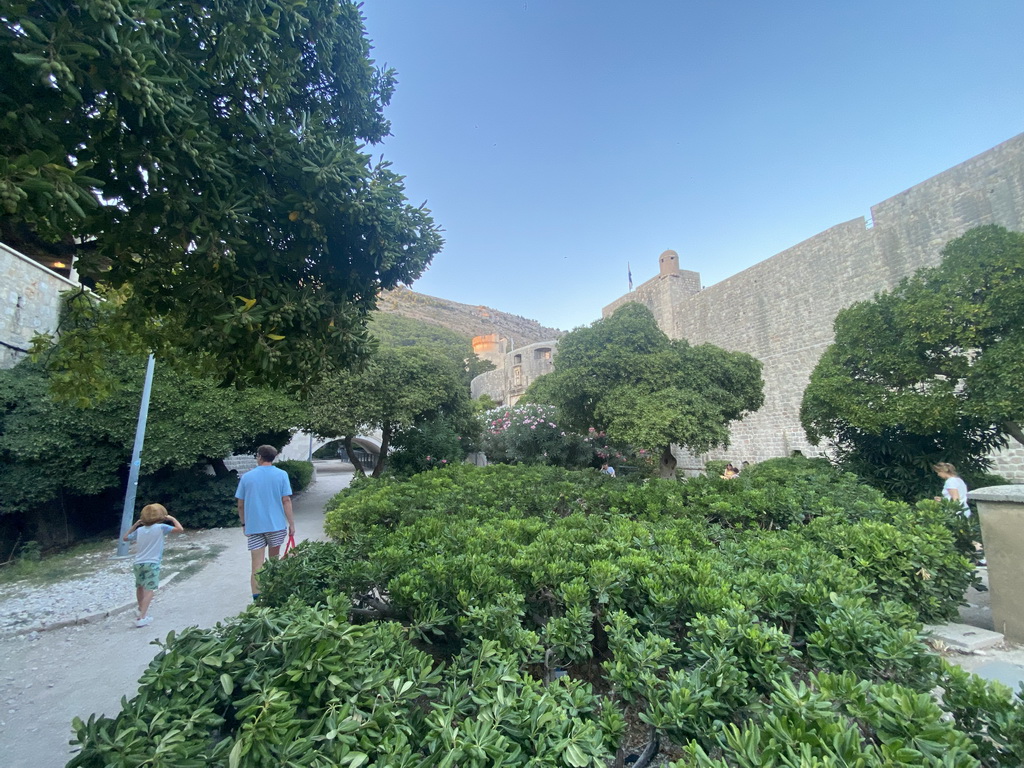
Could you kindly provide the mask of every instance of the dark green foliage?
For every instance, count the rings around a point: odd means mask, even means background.
[[[415,281],[443,242],[427,210],[406,203],[402,177],[365,150],[390,133],[383,112],[395,87],[395,73],[375,67],[357,3],[337,0],[201,0],[195,3],[154,0],[74,0],[67,2],[5,4],[0,21],[0,237],[12,245],[74,255],[79,273],[118,293],[114,302],[123,330],[164,359],[183,350],[222,380],[300,385],[325,369],[355,361],[370,351],[364,324],[380,290]],[[79,392],[87,392],[103,365],[89,350],[113,336],[98,328],[62,333],[62,343],[77,351],[52,360],[78,373]]]
[[[891,499],[912,503],[923,498],[931,498],[941,490],[942,483],[931,468],[937,462],[951,462],[957,467],[962,476],[984,475],[991,462],[987,453],[1003,446],[1003,441],[991,439],[991,433],[964,424],[961,431],[954,433],[937,432],[926,435],[913,434],[900,427],[888,427],[875,434],[850,429],[843,432],[834,453],[836,463],[843,469],[856,475]]]
[[[956,726],[971,737],[985,765],[1024,766],[1024,710],[1014,698],[1014,692],[998,682],[993,682],[969,673],[957,666],[946,665],[940,680],[944,708],[952,714]]]
[[[850,564],[873,583],[872,593],[876,599],[897,599],[914,608],[921,621],[932,623],[953,619],[957,614],[957,607],[966,589],[973,581],[969,561],[957,551],[953,529],[962,517],[933,503],[924,503],[915,508],[900,507],[888,518],[865,519],[855,523],[823,517],[807,525],[806,537]]]
[[[682,489],[682,499],[688,507],[719,523],[733,527],[754,526],[771,530],[803,524],[816,517],[834,515],[844,518],[860,519],[895,509],[879,492],[867,487],[852,474],[838,472],[824,459],[797,458],[773,459],[747,467],[738,477],[726,480],[713,473],[690,480]]]
[[[1024,443],[1024,402],[1020,385],[1024,369],[1024,235],[992,224],[971,230],[946,245],[940,266],[922,269],[893,289],[841,311],[835,319],[835,339],[813,371],[801,405],[801,420],[812,443],[825,439],[836,445],[839,462],[894,498],[913,501],[929,494],[931,464],[940,461],[954,463],[964,475],[983,471],[990,463],[988,454],[1011,439]]]
[[[117,385],[110,396],[86,405],[59,400],[51,393],[52,377],[42,365],[28,361],[0,373],[0,509],[4,513],[24,513],[49,500],[64,496],[89,497],[123,485],[132,451],[146,366],[146,358],[112,354],[105,358],[106,373]],[[190,376],[158,362],[155,371],[140,476],[190,469],[200,462],[216,464],[235,451],[250,452],[267,438],[286,439],[297,415],[292,399],[277,391],[259,388],[240,390],[219,387],[213,379]]]
[[[313,605],[326,602],[336,591],[335,586],[343,580],[357,577],[357,567],[362,565],[356,563],[351,552],[334,544],[315,541],[303,541],[294,548],[284,560],[268,560],[260,572],[261,603],[272,605],[283,605],[293,597],[302,604]]]
[[[322,437],[352,437],[368,431],[381,430],[380,451],[372,476],[377,477],[383,473],[393,439],[399,433],[438,417],[445,417],[452,427],[466,436],[476,432],[469,405],[469,392],[458,367],[437,346],[382,347],[367,362],[364,370],[339,373],[320,381],[304,405],[304,412],[300,423],[303,428]]]
[[[240,526],[234,494],[237,487],[237,477],[233,474],[219,477],[194,469],[165,471],[144,477],[140,480],[136,496],[136,517],[143,506],[150,503],[160,503],[187,528],[203,528]]]
[[[382,765],[539,765],[606,766],[630,723],[642,723],[685,749],[687,763],[707,768],[839,766],[1019,767],[1024,709],[997,687],[947,669],[921,644],[921,618],[953,612],[970,577],[970,565],[956,554],[942,507],[930,501],[915,509],[891,502],[818,461],[767,462],[740,481],[652,481],[637,485],[551,467],[464,466],[417,474],[408,481],[360,479],[332,501],[326,526],[338,543],[304,543],[292,557],[266,565],[262,603],[273,606],[208,635],[196,633],[200,646],[169,647],[114,725],[107,720],[77,728],[87,742],[77,765],[130,765],[110,759],[121,748],[137,761],[152,745],[145,706],[162,708],[185,731],[183,753],[191,749],[216,767],[235,749],[256,765],[283,760],[291,742],[304,746],[308,766],[320,765],[312,756],[348,746]],[[785,512],[767,515],[765,498],[778,500]],[[929,692],[943,686],[950,703],[941,705]],[[345,613],[368,626],[351,628],[340,617]],[[338,710],[346,713],[336,726],[323,720]],[[325,729],[335,729],[335,739],[315,739]],[[367,741],[369,722],[382,727]],[[321,605],[311,613],[297,603]]]
[[[399,477],[408,477],[419,472],[444,467],[462,462],[473,445],[470,437],[460,433],[456,426],[456,419],[441,415],[423,421],[416,425],[403,429],[397,433],[392,443],[394,450],[389,458],[389,470]]]
[[[684,340],[671,340],[659,329],[651,312],[640,304],[626,304],[609,317],[570,332],[559,341],[559,353],[554,362],[554,371],[533,381],[525,395],[526,401],[557,405],[563,426],[582,432],[592,427],[606,434],[611,440],[661,454],[661,476],[672,477],[676,465],[669,445],[679,444],[698,454],[728,443],[730,422],[758,409],[764,401],[760,362],[745,353],[732,352],[707,344],[693,347]]]
[[[297,493],[308,487],[312,480],[314,469],[312,461],[286,460],[275,462],[275,466],[283,470],[288,474],[291,487],[293,492]]]
[[[700,768],[749,768],[857,766],[861,768],[889,768],[893,766],[926,766],[930,768],[978,768],[977,751],[968,734],[956,729],[944,716],[943,710],[928,693],[919,693],[894,684],[874,685],[847,672],[839,675],[819,673],[804,682],[788,681],[772,694],[763,717],[740,724],[729,724],[714,736],[715,748],[709,751],[722,757],[711,758],[699,742],[691,742],[685,749],[685,765]],[[985,765],[1013,766],[1013,762],[985,762]]]
[[[291,606],[280,611],[254,610],[212,630],[187,629],[180,635],[170,634],[162,650],[141,678],[139,692],[115,718],[75,719],[74,726],[82,750],[68,763],[69,768],[134,768],[141,765],[220,768],[298,766],[415,766],[454,765],[478,768],[548,764],[598,768],[607,764],[625,726],[621,718],[607,715],[588,684],[565,679],[548,686],[524,674],[489,642],[445,669],[411,643],[401,625],[386,622],[354,627],[343,618],[348,606],[338,600],[320,610]]]

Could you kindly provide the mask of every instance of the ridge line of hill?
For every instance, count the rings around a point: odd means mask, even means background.
[[[469,305],[416,292],[404,287],[382,292],[378,304],[378,311],[399,315],[411,319],[442,327],[469,338],[496,333],[502,338],[510,340],[516,347],[556,339],[563,335],[564,331],[544,326],[534,320],[481,305]]]

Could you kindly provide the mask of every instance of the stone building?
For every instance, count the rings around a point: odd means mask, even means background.
[[[817,456],[821,450],[809,444],[798,419],[802,393],[820,356],[833,339],[833,320],[840,310],[890,288],[921,267],[938,265],[944,244],[974,227],[992,223],[1024,232],[1024,138],[1023,134],[872,207],[870,223],[862,217],[837,225],[712,286],[701,289],[698,273],[679,270],[677,254],[670,250],[661,255],[658,275],[603,309],[605,317],[626,302],[636,301],[650,308],[663,331],[672,338],[684,338],[694,344],[709,343],[753,355],[764,364],[765,402],[760,410],[733,425],[730,449],[701,458],[680,456],[681,466],[694,469],[709,457],[756,461],[798,452]],[[1024,481],[1024,450],[1015,447],[996,455],[995,471],[1018,482]]]
[[[47,266],[0,242],[0,285],[3,289],[0,304],[0,368],[11,368],[24,357],[35,334],[52,332],[57,328],[60,308],[59,296],[61,292],[81,287],[73,271],[62,263],[51,261]]]
[[[498,405],[514,405],[521,397],[531,382],[537,378],[553,370],[553,359],[557,346],[557,340],[544,341],[527,345],[505,352],[506,341],[491,338],[491,336],[473,338],[474,351],[479,355],[478,346],[494,344],[504,354],[495,354],[488,349],[486,358],[497,365],[495,370],[486,372],[474,378],[471,384],[471,396],[475,399],[485,394],[491,397]]]

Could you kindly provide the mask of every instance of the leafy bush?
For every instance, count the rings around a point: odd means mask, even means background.
[[[682,748],[686,765],[713,768],[786,765],[1017,766],[1024,751],[1024,707],[984,682],[948,670],[921,644],[921,618],[956,610],[971,568],[957,553],[940,504],[893,504],[820,463],[769,464],[741,480],[617,482],[596,473],[538,466],[460,466],[416,475],[408,481],[362,481],[334,497],[325,526],[338,542],[300,544],[294,557],[265,566],[261,609],[253,609],[235,624],[202,635],[180,655],[171,643],[117,721],[76,726],[85,744],[79,765],[118,765],[110,756],[121,747],[125,765],[143,763],[158,736],[149,736],[153,707],[161,707],[196,759],[223,766],[233,753],[244,765],[297,764],[605,765],[630,732],[646,729]],[[341,618],[346,613],[366,626],[352,627]],[[942,687],[945,704],[928,692]],[[291,741],[306,750],[293,759]]]
[[[407,477],[420,472],[462,462],[465,458],[469,441],[464,439],[450,419],[441,416],[400,431],[392,441],[392,446],[395,450],[389,455],[388,466],[391,472],[399,477]]]
[[[172,633],[140,681],[139,693],[113,718],[74,719],[74,727],[81,750],[68,764],[69,768],[132,767],[142,765],[270,768],[274,766],[455,765],[480,767],[541,765],[606,766],[625,726],[621,719],[603,712],[597,695],[583,682],[564,679],[546,685],[517,670],[492,644],[484,644],[448,668],[439,668],[431,657],[411,644],[403,628],[391,622],[354,626],[343,619],[349,605],[337,600],[319,609],[291,606],[279,611],[254,609],[214,629],[189,628],[179,635]]]
[[[150,503],[160,503],[187,528],[227,527],[240,525],[234,493],[237,487],[237,477],[233,474],[219,478],[195,469],[170,472],[163,472],[140,478],[136,498],[136,517],[143,506]]]
[[[294,492],[299,492],[307,488],[312,480],[314,469],[313,465],[311,461],[283,460],[275,463],[275,466],[283,470],[288,474],[291,487]]]
[[[500,407],[486,412],[482,418],[482,430],[481,447],[491,461],[501,463],[537,464],[574,468],[590,466],[594,458],[593,448],[584,436],[566,430],[558,424],[557,410],[553,406],[537,404],[523,404],[510,407]]]

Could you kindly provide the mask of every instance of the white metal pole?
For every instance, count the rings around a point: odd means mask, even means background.
[[[117,557],[126,557],[129,553],[129,544],[123,540],[124,535],[132,525],[133,521],[138,479],[141,463],[141,457],[146,427],[155,362],[154,355],[150,354],[148,360],[138,419],[133,452],[123,510],[117,546]]]

